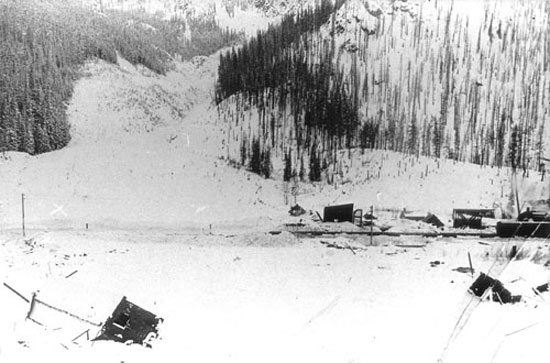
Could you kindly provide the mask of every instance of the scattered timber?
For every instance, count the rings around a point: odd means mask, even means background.
[[[455,238],[460,237],[468,237],[491,238],[498,237],[497,233],[491,232],[470,232],[466,231],[462,232],[448,232],[444,231],[438,232],[424,232],[420,231],[400,232],[395,232],[387,231],[385,232],[377,231],[372,233],[373,236],[387,236],[391,237],[410,236],[418,236],[434,238],[439,237]],[[350,231],[332,231],[310,230],[295,230],[291,231],[288,231],[298,236],[305,236],[340,235],[371,235],[370,230]],[[270,231],[269,234],[278,234],[282,231]]]

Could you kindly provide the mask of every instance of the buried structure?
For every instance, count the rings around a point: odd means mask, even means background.
[[[489,276],[483,273],[480,273],[479,277],[475,280],[473,284],[470,286],[469,291],[478,297],[483,298],[486,294],[488,290],[490,291],[492,300],[497,301],[503,303],[515,303],[521,301],[521,295],[514,295],[507,289],[504,286],[500,281]]]
[[[462,228],[483,229],[482,218],[488,218],[495,219],[495,213],[494,209],[453,209],[452,217],[453,223],[453,228]]]
[[[126,343],[128,342],[140,344],[150,347],[150,342],[158,336],[158,327],[162,320],[161,318],[127,300],[124,296],[111,315],[104,324],[99,335],[93,340],[112,340],[117,342]]]

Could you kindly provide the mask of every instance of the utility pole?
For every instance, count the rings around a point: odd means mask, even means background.
[[[21,196],[22,208],[22,229],[23,237],[27,236],[26,235],[25,230],[25,196],[23,192]]]

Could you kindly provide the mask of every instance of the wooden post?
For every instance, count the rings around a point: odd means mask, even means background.
[[[474,272],[472,264],[470,252],[468,252],[468,256],[469,264],[472,278],[474,276]]]
[[[25,201],[25,197],[24,192],[21,196],[22,208],[22,229],[23,237],[27,236],[26,235],[25,230],[25,207],[24,203]]]
[[[372,247],[373,243],[373,223],[374,219],[373,212],[373,207],[371,204],[370,212],[371,216],[370,231],[370,244]]]
[[[33,312],[36,300],[36,292],[33,292],[32,295],[30,303],[29,310],[27,314],[26,319],[27,319],[31,318],[32,312]]]

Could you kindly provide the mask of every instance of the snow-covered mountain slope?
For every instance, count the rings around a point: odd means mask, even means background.
[[[98,62],[89,63],[85,70],[86,76],[78,82],[69,109],[73,139],[70,145],[63,150],[34,157],[18,153],[7,153],[1,160],[2,225],[14,225],[20,216],[21,193],[25,193],[25,211],[27,220],[77,225],[104,223],[114,227],[126,223],[148,227],[158,224],[177,226],[200,221],[202,225],[215,224],[256,216],[249,208],[272,206],[281,199],[275,182],[262,180],[258,177],[228,166],[209,151],[209,145],[217,145],[219,132],[214,119],[205,118],[211,105],[211,93],[215,76],[215,57],[201,58],[182,65],[165,77],[156,76],[142,68],[136,68],[121,59],[120,67]]]
[[[545,65],[547,39],[545,30],[549,13],[544,4],[533,2],[509,1],[505,7],[495,1],[417,2],[348,0],[318,32],[305,34],[295,52],[307,52],[307,62],[315,69],[316,63],[326,54],[334,55],[334,67],[341,72],[344,88],[356,107],[361,124],[379,147],[407,152],[447,157],[488,165],[510,165],[513,159],[528,168],[538,170],[549,147],[550,134],[545,122],[550,114],[548,99],[549,70]],[[242,140],[249,141],[261,134],[258,113],[283,121],[265,140],[283,140],[270,146],[281,160],[290,149],[295,159],[291,165],[298,165],[302,156],[297,153],[311,146],[297,145],[301,132],[323,132],[306,130],[306,116],[296,116],[296,104],[281,102],[279,93],[267,90],[263,99],[255,105],[245,104],[255,97],[229,98],[222,106],[222,118],[234,124],[230,157],[238,161]],[[280,83],[291,85],[294,80],[290,79]],[[318,102],[313,96],[306,104]],[[324,149],[324,159],[332,151]],[[292,92],[291,86],[284,92]]]
[[[340,163],[330,170],[334,185],[301,183],[297,187],[283,184],[281,154],[273,156],[274,178],[267,180],[241,169],[230,167],[226,160],[238,154],[239,142],[230,141],[236,134],[221,118],[212,102],[219,55],[208,57],[198,57],[189,62],[177,64],[176,69],[166,76],[158,76],[141,67],[135,67],[121,59],[118,66],[99,62],[90,62],[84,70],[85,76],[77,84],[69,110],[73,141],[66,149],[33,157],[18,153],[7,153],[0,157],[0,223],[4,226],[15,227],[21,225],[21,205],[23,193],[27,227],[53,227],[92,228],[101,226],[141,228],[158,227],[180,228],[184,227],[203,228],[242,223],[263,225],[278,224],[294,200],[308,209],[321,210],[324,205],[343,202],[354,202],[357,208],[402,209],[429,211],[448,216],[454,207],[487,207],[500,206],[509,210],[510,176],[506,170],[425,158],[409,158],[397,153],[376,151],[354,152],[351,158],[340,158]],[[537,174],[533,173],[522,182],[521,201],[548,198],[548,189]],[[361,13],[367,17],[376,18],[379,8],[369,4],[368,11]],[[250,108],[245,112],[252,125],[257,112]],[[346,6],[363,6],[359,0]]]
[[[62,150],[33,157],[19,153],[6,153],[0,160],[2,175],[0,182],[0,220],[3,226],[18,227],[21,222],[21,194],[25,195],[25,217],[28,228],[48,227],[77,228],[140,228],[160,227],[169,228],[214,228],[245,223],[264,227],[280,223],[294,198],[307,209],[321,210],[324,205],[342,202],[354,202],[359,209],[374,205],[379,209],[393,209],[428,210],[448,216],[453,207],[491,207],[495,205],[506,207],[510,190],[509,176],[506,171],[447,161],[408,158],[396,153],[369,151],[362,155],[359,150],[352,159],[341,164],[333,185],[300,183],[297,188],[283,185],[279,170],[273,179],[264,179],[243,169],[235,169],[221,159],[226,156],[226,125],[217,119],[217,110],[212,105],[212,90],[218,58],[213,56],[182,64],[165,77],[154,75],[141,67],[137,68],[121,59],[119,66],[98,62],[89,63],[85,70],[86,76],[78,82],[69,110],[73,139],[68,147]],[[531,187],[529,198],[525,192],[521,199],[538,199],[547,192],[539,186]],[[533,174],[530,180],[534,183],[540,177]]]

